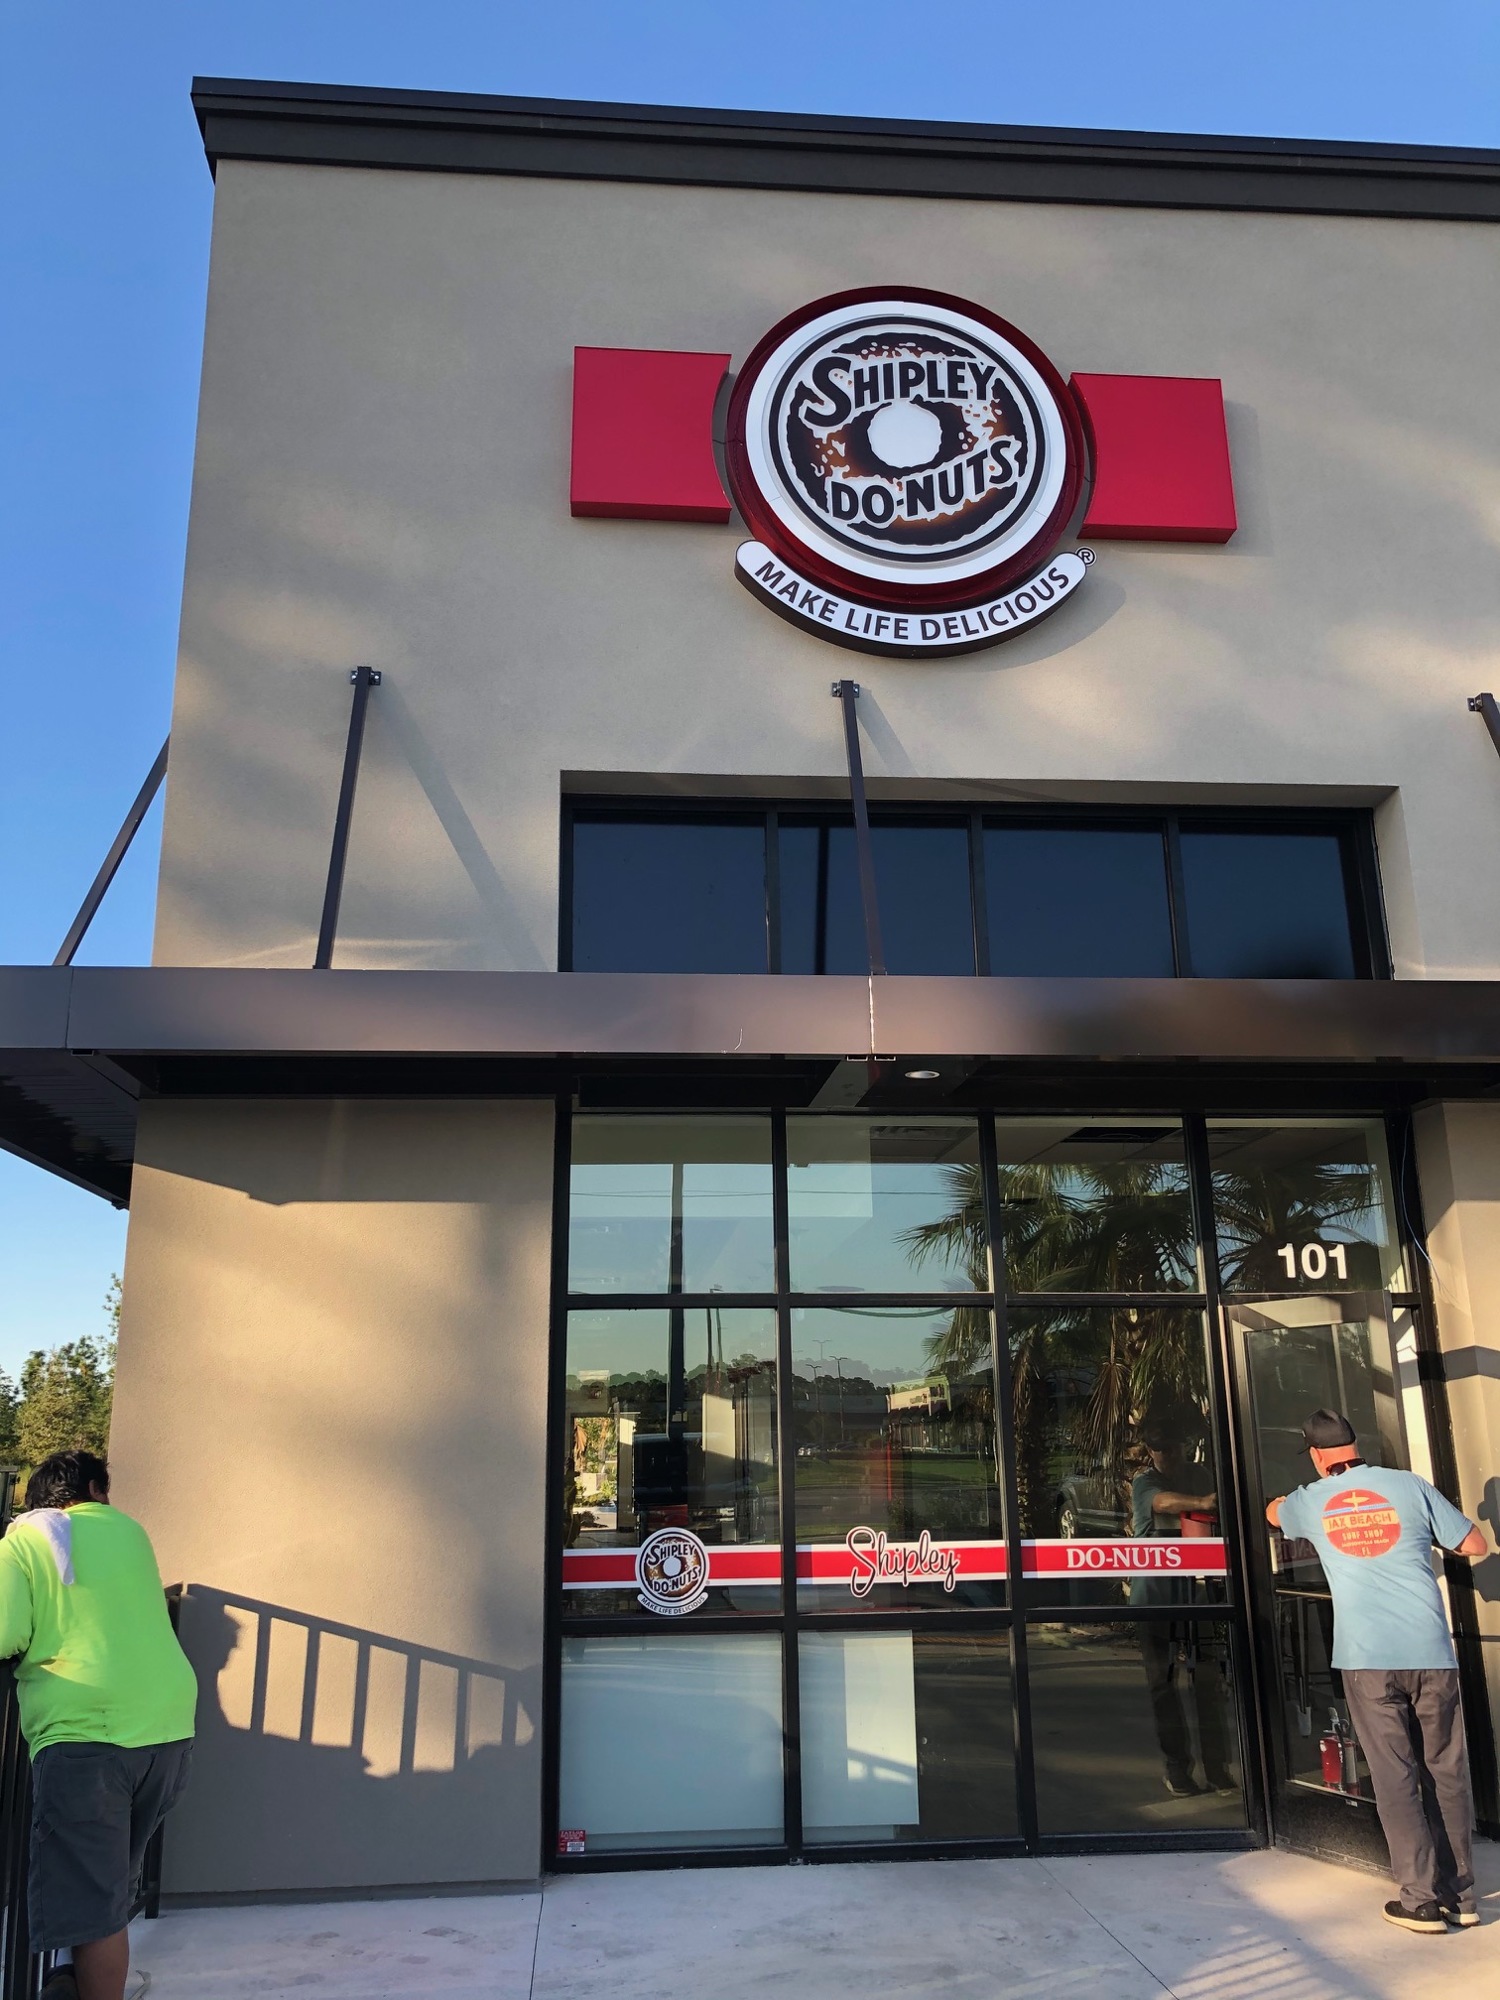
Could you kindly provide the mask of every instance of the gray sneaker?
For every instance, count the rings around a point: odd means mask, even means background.
[[[1456,1905],[1439,1904],[1440,1912],[1446,1923],[1459,1928],[1468,1928],[1480,1926],[1482,1919],[1477,1910],[1465,1910]]]

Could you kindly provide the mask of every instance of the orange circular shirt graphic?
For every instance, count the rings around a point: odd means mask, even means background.
[[[1332,1547],[1348,1556],[1366,1558],[1384,1555],[1399,1542],[1402,1532],[1399,1514],[1384,1495],[1356,1486],[1336,1493],[1323,1507],[1323,1529]]]

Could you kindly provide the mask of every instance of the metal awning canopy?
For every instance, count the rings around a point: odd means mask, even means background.
[[[0,967],[0,1145],[119,1203],[128,1201],[138,1102],[146,1096],[533,1096],[573,1090],[589,1103],[754,1102],[934,1109],[959,1102],[1078,1105],[1248,1101],[1268,1111],[1300,1102],[1334,1108],[1500,1092],[1500,982],[835,977],[138,968]],[[907,1068],[937,1069],[936,1079],[908,1080]]]

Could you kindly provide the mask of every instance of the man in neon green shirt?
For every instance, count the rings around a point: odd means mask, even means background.
[[[123,2000],[129,1961],[127,1922],[148,1842],[187,1784],[197,1691],[194,1674],[171,1628],[154,1554],[144,1529],[108,1502],[109,1476],[105,1461],[82,1449],[48,1457],[27,1482],[26,1507],[0,1542],[0,1658],[15,1657],[22,1729],[32,1757],[34,1800],[29,1889],[32,1950],[71,1952],[72,1966],[59,1967],[42,1991],[48,2000]]]

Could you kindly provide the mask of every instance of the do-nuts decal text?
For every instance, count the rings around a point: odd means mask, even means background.
[[[1019,331],[978,305],[923,290],[849,291],[808,305],[771,329],[738,376],[729,409],[725,462],[735,502],[755,537],[738,551],[735,574],[772,609],[819,636],[859,650],[934,657],[992,645],[1046,616],[1082,583],[1093,552],[1058,553],[1058,544],[1079,516],[1087,469],[1083,423],[1073,397],[1047,358]]]

